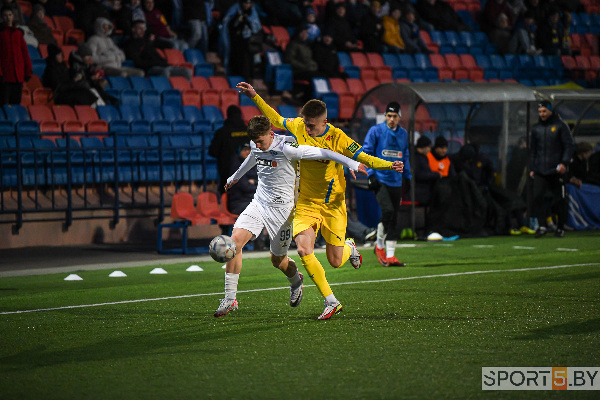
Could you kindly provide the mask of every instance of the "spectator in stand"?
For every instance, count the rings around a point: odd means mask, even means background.
[[[254,77],[254,65],[260,62],[260,53],[263,47],[262,25],[259,18],[257,10],[252,0],[240,0],[228,10],[223,19],[220,39],[221,41],[220,46],[222,53],[225,68],[228,74],[233,75],[240,75],[247,81]]]
[[[428,161],[431,171],[439,173],[442,178],[451,177],[455,176],[456,174],[454,167],[452,164],[450,159],[447,154],[448,152],[448,141],[442,136],[438,136],[435,140],[433,150],[427,154]]]
[[[240,178],[238,182],[227,191],[227,207],[230,212],[237,215],[241,214],[252,200],[257,188],[258,178],[256,165]],[[229,172],[225,179],[229,176],[233,175],[241,165],[246,158],[250,155],[251,147],[249,142],[245,142],[240,147],[239,153],[231,158],[229,162]]]
[[[567,55],[572,55],[571,42],[571,37],[570,29],[572,22],[572,15],[568,12],[564,12],[562,16],[563,36],[562,46],[561,53]]]
[[[235,157],[237,152],[240,147],[249,140],[247,132],[247,127],[242,118],[241,110],[238,106],[230,105],[226,110],[227,117],[222,127],[216,131],[208,151],[209,155],[217,159],[217,168],[219,175],[219,193],[225,193],[224,187],[230,172],[230,162]]]
[[[208,19],[208,14],[212,5],[212,0],[183,0],[183,12],[191,30],[191,34],[188,40],[188,44],[189,48],[201,50],[203,54],[206,54],[208,47],[208,27],[207,23]]]
[[[545,22],[541,24],[537,37],[537,47],[542,49],[544,54],[554,56],[567,55],[570,53],[564,49],[565,47],[563,43],[564,39],[564,29],[560,20],[560,11],[556,8],[552,8],[549,12],[548,16]]]
[[[410,54],[419,53],[429,54],[433,52],[428,48],[424,41],[421,37],[419,27],[416,23],[416,17],[415,12],[411,7],[407,7],[404,15],[401,21],[400,29],[402,40],[405,45],[405,51]]]
[[[519,54],[538,55],[542,53],[542,50],[536,47],[536,27],[535,16],[533,12],[528,10],[517,22],[515,25],[514,32],[509,43],[509,54]]]
[[[490,43],[496,44],[499,54],[505,54],[509,53],[510,49],[510,43],[512,34],[509,25],[509,21],[508,17],[504,13],[500,13],[496,19],[495,26],[490,30],[489,37]]]
[[[522,17],[527,10],[527,8],[525,5],[524,0],[506,0],[506,5],[508,6],[512,13],[515,19],[515,21]]]
[[[124,47],[126,58],[132,60],[136,68],[139,68],[145,71],[147,75],[161,75],[166,77],[175,76],[182,76],[191,81],[192,75],[192,71],[188,68],[168,65],[167,61],[159,54],[153,44],[152,35],[146,38],[146,25],[144,21],[134,21],[132,28],[131,37],[126,43]]]
[[[362,0],[346,0],[346,18],[352,27],[353,33],[355,37],[359,37],[361,29],[361,25],[363,20],[369,13],[369,7],[364,4]]]
[[[33,8],[33,12],[28,25],[31,30],[40,44],[44,44],[49,45],[49,44],[58,45],[58,44],[52,33],[52,29],[47,24],[45,20],[45,11],[44,6],[40,4],[36,4]]]
[[[540,26],[545,20],[545,13],[544,9],[542,5],[540,5],[540,0],[525,0],[525,4],[528,12],[532,13],[534,17],[536,27],[540,28]]]
[[[142,21],[146,22],[145,15],[143,10],[141,6],[141,0],[129,0],[118,12],[115,18],[115,22],[116,28],[122,31],[124,35],[129,35],[131,31],[133,21]]]
[[[312,49],[308,40],[308,30],[307,26],[301,26],[297,28],[294,36],[287,46],[284,55],[284,62],[291,65],[295,81],[296,80],[306,80],[310,81],[315,77],[323,75],[318,71],[318,65],[313,56]]]
[[[39,4],[43,6],[46,11],[46,15],[51,16],[68,16],[73,19],[74,14],[72,9],[66,6],[67,0],[37,0],[33,2],[33,6]]]
[[[379,1],[372,1],[370,5],[370,12],[362,19],[360,34],[359,36],[363,43],[363,47],[366,52],[375,52],[382,53],[384,49],[382,39],[384,32],[382,18],[378,16],[382,5]]]
[[[305,22],[308,32],[308,42],[312,43],[321,38],[321,30],[316,21],[316,14],[314,9],[310,8],[306,10]]]
[[[122,64],[126,59],[125,54],[114,42],[111,37],[113,30],[113,25],[108,19],[102,18],[98,18],[95,22],[95,35],[91,36],[86,42],[92,52],[92,62],[105,71],[105,75],[116,75],[125,77],[134,76],[144,76],[144,70],[137,68],[123,67]]]
[[[145,14],[145,18],[150,31],[156,36],[155,41],[156,48],[174,48],[178,50],[183,51],[188,48],[188,44],[184,40],[178,39],[177,33],[173,30],[171,28],[164,14],[158,9],[155,6],[154,0],[143,0],[143,9]]]
[[[449,4],[442,0],[418,0],[416,4],[416,10],[423,20],[431,24],[436,30],[471,31],[470,27],[464,23],[460,17]]]
[[[14,13],[15,17],[14,21],[14,25],[23,32],[24,39],[27,45],[32,46],[38,48],[39,43],[35,35],[28,25],[26,25],[24,20],[23,15],[20,11],[20,6],[17,4],[19,11],[18,13]]]
[[[104,90],[108,83],[104,78],[104,71],[96,68],[92,61],[92,52],[89,46],[84,43],[80,43],[78,49],[71,52],[69,57],[70,73],[71,81],[79,87],[87,89],[96,96],[96,101],[93,102],[93,106],[110,104],[117,105],[119,101],[115,98],[107,94]]]
[[[332,34],[328,31],[325,31],[321,40],[315,43],[313,52],[315,60],[319,60],[317,64],[320,72],[322,75],[328,78],[338,77],[343,78],[349,77],[346,73],[340,70],[339,59],[337,55],[337,49],[334,43]]]
[[[334,42],[338,51],[348,52],[359,51],[360,47],[353,33],[352,27],[346,18],[346,6],[344,2],[336,3],[335,8],[335,14],[329,22],[330,28],[331,26]]]
[[[489,0],[485,5],[482,12],[480,20],[481,29],[489,35],[496,26],[497,28],[498,18],[501,14],[505,14],[508,20],[508,29],[512,30],[515,20],[515,18],[511,9],[507,4],[505,0]]]
[[[593,150],[591,144],[587,142],[581,142],[576,145],[576,149],[568,169],[569,180],[568,182],[579,188],[581,188],[582,183],[588,183],[588,176],[590,168],[589,164],[589,160]]]
[[[10,6],[4,6],[0,9],[3,23],[0,29],[0,105],[9,104],[20,104],[21,102],[23,83],[29,80],[33,74],[32,65],[22,31],[15,26],[13,8]]]
[[[102,0],[89,0],[80,6],[76,7],[75,12],[76,16],[74,20],[75,26],[79,29],[83,30],[85,34],[88,38],[94,34],[94,23],[96,19],[102,17],[110,20],[110,14],[107,8],[102,4]]]
[[[485,188],[489,187],[494,177],[494,170],[492,161],[486,156],[479,151],[478,147],[470,144],[466,144],[456,153],[449,157],[456,173],[459,173],[463,171],[475,182],[477,186]]]
[[[428,205],[434,185],[441,177],[440,173],[431,171],[428,155],[430,153],[432,144],[430,139],[425,136],[421,136],[417,141],[415,150],[414,159],[412,162],[413,171],[415,182],[415,201],[422,205]]]
[[[390,15],[384,16],[382,20],[384,29],[384,34],[382,39],[386,47],[387,52],[392,52],[397,53],[404,52],[405,48],[405,45],[401,35],[400,24],[401,10],[399,6],[393,6],[390,10]]]
[[[533,180],[533,202],[534,212],[540,225],[534,237],[538,238],[546,235],[548,230],[547,225],[547,209],[545,200],[546,192],[550,191],[553,198],[551,206],[552,212],[558,215],[557,228],[555,232],[555,237],[564,237],[564,227],[567,217],[567,202],[565,194],[565,184],[567,169],[573,153],[573,141],[569,127],[553,109],[549,101],[544,100],[538,104],[539,122],[531,128],[530,151],[530,176]]]
[[[49,44],[47,49],[49,54],[46,60],[46,67],[42,79],[43,85],[52,89],[53,93],[54,103],[61,105],[96,105],[98,101],[97,93],[92,92],[89,85],[83,78],[83,74],[75,75],[71,76],[70,72],[64,60],[64,56],[62,50],[57,46],[53,44]]]
[[[13,13],[13,19],[14,19],[13,23],[18,26],[18,22],[23,20],[23,17],[22,10],[17,0],[0,0],[0,7],[2,7],[6,6],[12,9]]]

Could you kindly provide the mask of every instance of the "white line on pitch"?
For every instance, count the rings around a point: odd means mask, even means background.
[[[377,283],[409,280],[470,275],[509,272],[518,272],[569,268],[583,266],[591,266],[600,265],[600,263],[587,263],[585,264],[577,264],[527,268],[498,270],[486,270],[452,273],[433,275],[429,275],[395,278],[349,282],[335,283],[330,283],[331,286],[348,285],[370,283]],[[37,312],[70,309],[94,307],[109,305],[113,305],[154,301],[166,300],[218,295],[223,295],[223,291],[216,293],[207,293],[164,297],[147,299],[142,299],[79,305],[27,310],[0,312],[0,315],[16,314]],[[289,285],[284,287],[267,288],[244,290],[239,291],[236,293],[247,293],[289,289]],[[305,287],[313,287],[316,285],[305,285]]]

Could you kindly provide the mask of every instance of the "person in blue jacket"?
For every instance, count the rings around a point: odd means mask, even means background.
[[[411,176],[409,160],[409,141],[407,131],[399,125],[401,114],[401,109],[398,102],[390,102],[385,109],[385,121],[370,128],[366,136],[363,147],[364,152],[370,155],[378,157],[388,161],[402,161],[404,165],[404,172],[400,174],[392,171],[368,169],[369,179],[369,188],[375,192],[376,199],[381,209],[382,213],[378,226],[375,253],[379,262],[385,266],[405,266],[394,256],[396,243],[401,231],[398,222],[398,214],[402,198],[402,187],[403,179],[410,180]]]

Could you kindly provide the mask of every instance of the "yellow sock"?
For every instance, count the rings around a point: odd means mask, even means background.
[[[351,254],[351,247],[347,244],[345,244],[343,249],[343,253],[342,260],[339,266],[335,267],[335,266],[333,267],[338,268],[345,264],[345,263],[349,258]]]
[[[325,272],[321,264],[316,257],[314,253],[310,254],[300,258],[303,265],[309,276],[315,284],[323,297],[327,297],[329,295],[333,293],[327,281],[325,276]]]

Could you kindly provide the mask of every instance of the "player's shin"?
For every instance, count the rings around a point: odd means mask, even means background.
[[[302,263],[309,276],[313,281],[324,298],[329,295],[333,293],[327,281],[325,276],[325,272],[321,264],[316,257],[314,253],[310,254],[302,257],[301,258]]]

